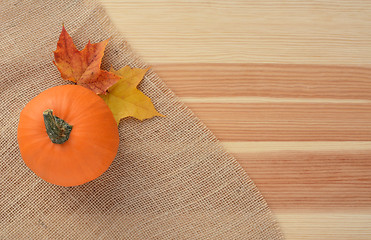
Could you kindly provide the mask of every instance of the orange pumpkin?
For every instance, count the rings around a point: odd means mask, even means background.
[[[21,154],[26,165],[37,175],[46,181],[60,186],[74,186],[83,184],[98,177],[107,170],[117,153],[119,142],[118,128],[112,113],[104,101],[92,91],[77,85],[64,85],[51,88],[41,93],[29,102],[21,112],[18,128],[18,141]]]

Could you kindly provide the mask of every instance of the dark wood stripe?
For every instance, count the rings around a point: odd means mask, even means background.
[[[201,103],[186,103],[195,113],[215,134],[221,141],[331,141],[367,141],[371,140],[371,104],[329,103],[253,103],[241,104]]]
[[[181,97],[209,97],[238,96],[261,96],[265,97],[316,98],[355,99],[371,99],[371,68],[366,67],[344,66],[302,65],[282,64],[190,64],[158,64],[152,67],[172,90]]]
[[[323,151],[319,152],[315,151],[286,151],[247,153],[235,153],[233,154],[255,183],[266,199],[269,205],[274,209],[291,209],[306,208],[315,209],[366,208],[371,206],[371,151]]]

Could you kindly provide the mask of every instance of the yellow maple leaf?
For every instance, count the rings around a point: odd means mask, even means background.
[[[114,73],[120,77],[119,81],[108,89],[108,93],[105,95],[100,95],[104,100],[111,110],[117,123],[119,123],[120,119],[131,116],[140,120],[151,118],[155,116],[159,116],[166,117],[155,110],[150,98],[148,97],[137,88],[137,86],[143,78],[148,69],[132,68],[126,66],[116,71],[111,67],[110,72]]]

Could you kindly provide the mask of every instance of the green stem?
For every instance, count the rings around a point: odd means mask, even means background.
[[[61,144],[65,142],[69,139],[70,133],[72,129],[72,126],[70,125],[62,119],[58,118],[58,117],[53,115],[53,111],[52,109],[48,109],[43,112],[43,114],[46,131],[49,137],[52,142],[57,144]]]

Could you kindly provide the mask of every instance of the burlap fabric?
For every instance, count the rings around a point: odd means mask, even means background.
[[[279,239],[283,238],[264,199],[247,175],[230,155],[224,151],[212,133],[175,97],[154,72],[149,71],[139,88],[152,98],[156,108],[168,118],[156,118],[143,122],[133,119],[126,119],[119,124],[120,142],[118,154],[108,171],[96,180],[77,187],[61,187],[50,184],[40,179],[26,167],[21,158],[17,142],[17,126],[20,112],[28,101],[47,88],[68,83],[60,78],[60,74],[52,63],[53,55],[63,22],[80,50],[88,40],[98,42],[111,37],[102,65],[106,69],[112,64],[116,69],[128,65],[135,67],[146,66],[132,52],[118,31],[113,27],[103,9],[96,1],[3,1],[0,6],[0,83],[0,155],[0,239],[226,239]]]

